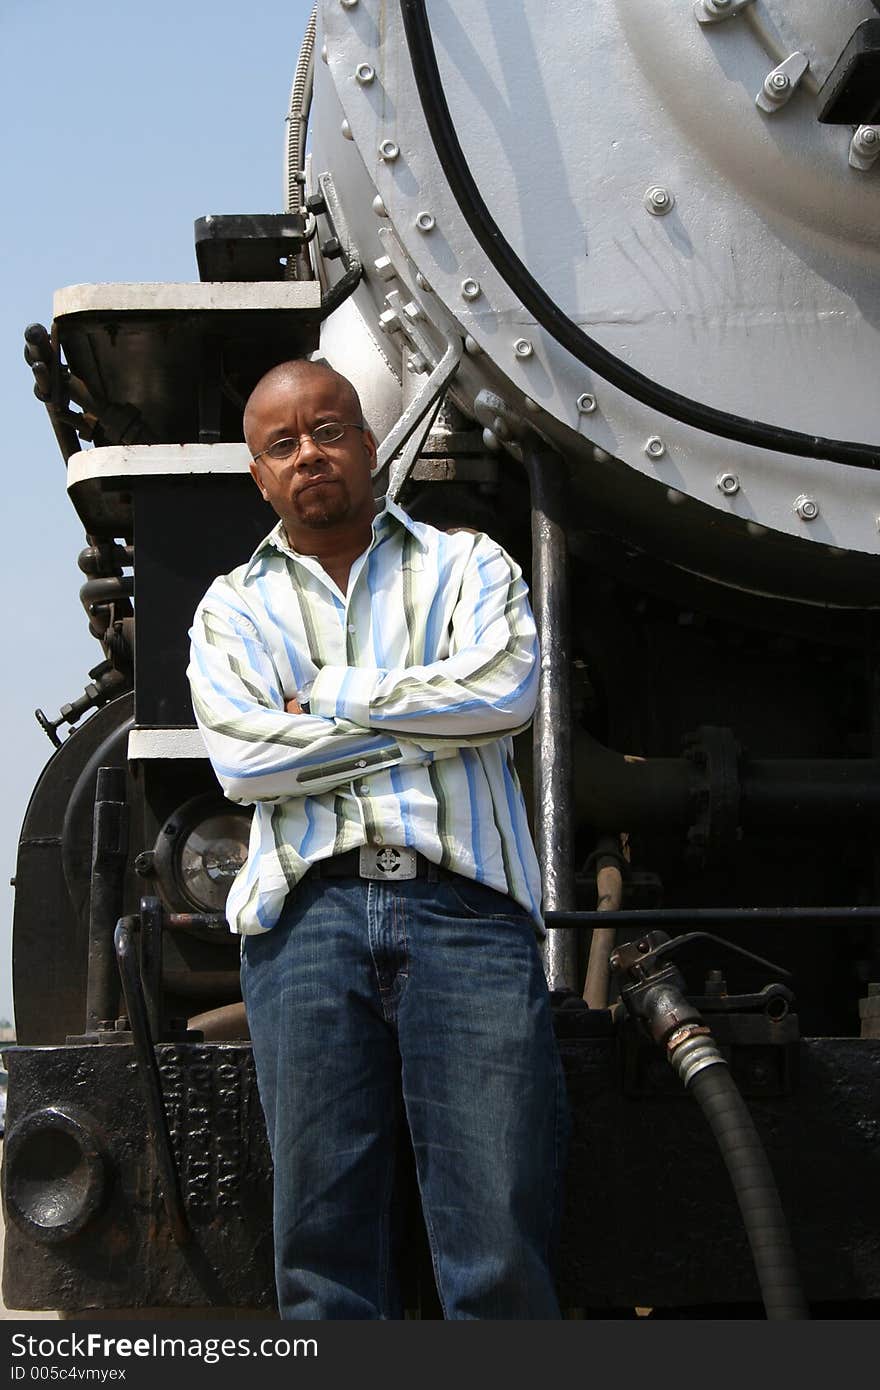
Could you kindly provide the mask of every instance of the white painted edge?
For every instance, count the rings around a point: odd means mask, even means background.
[[[269,281],[265,282],[150,282],[81,284],[56,290],[53,301],[53,317],[58,319],[68,315],[91,312],[148,312],[152,311],[318,309],[321,303],[321,289],[319,281]]]
[[[128,760],[183,759],[202,759],[208,756],[198,728],[134,728],[129,732],[128,747]]]
[[[242,443],[111,446],[79,451],[68,459],[68,491],[80,483],[90,480],[110,481],[144,477],[232,474],[245,474],[249,471],[250,455],[246,445]]]

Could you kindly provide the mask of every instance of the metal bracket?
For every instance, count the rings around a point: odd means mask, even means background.
[[[773,114],[790,100],[809,67],[809,61],[803,52],[795,52],[769,72],[755,99],[755,104],[767,114]]]
[[[402,455],[389,477],[388,496],[393,500],[398,496],[414,464],[419,452],[430,430],[439,401],[456,372],[463,354],[463,340],[450,340],[442,359],[426,379],[421,389],[407,407],[379,448],[377,473],[388,467],[394,457],[422,426],[417,439]]]

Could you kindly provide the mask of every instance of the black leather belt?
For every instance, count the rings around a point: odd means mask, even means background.
[[[309,876],[317,878],[334,877],[348,877],[384,881],[399,881],[416,878],[432,881],[454,877],[452,872],[430,861],[419,852],[404,847],[392,846],[363,846],[335,856],[315,862],[309,870]]]

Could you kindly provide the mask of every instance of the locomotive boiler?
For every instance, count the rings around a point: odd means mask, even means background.
[[[284,212],[200,217],[195,226],[198,283],[78,285],[56,294],[52,328],[29,327],[25,352],[67,464],[68,495],[84,526],[82,605],[102,652],[82,696],[40,720],[56,747],[27,808],[19,852],[13,949],[17,1046],[8,1050],[6,1302],[27,1308],[273,1309],[270,1164],[223,903],[247,850],[249,810],[223,800],[194,725],[185,674],[190,615],[211,578],[247,557],[272,522],[249,477],[240,414],[250,388],[276,362],[315,352],[354,380],[380,442],[381,489],[433,524],[490,531],[529,573],[543,652],[534,734],[519,738],[519,771],[531,794],[548,929],[545,961],[574,1118],[559,1262],[560,1301],[570,1316],[753,1316],[761,1298],[771,1316],[875,1316],[880,1290],[880,618],[880,457],[876,397],[880,311],[880,5],[869,0],[590,0],[320,0],[303,41],[287,115]],[[434,1315],[430,1273],[417,1235],[408,1254],[411,1310]]]

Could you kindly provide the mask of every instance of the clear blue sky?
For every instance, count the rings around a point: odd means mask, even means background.
[[[11,1016],[10,946],[13,896],[10,888],[20,827],[34,781],[52,749],[32,716],[37,705],[51,714],[82,692],[88,669],[101,659],[100,647],[89,635],[77,594],[82,578],[76,564],[84,533],[66,497],[63,464],[43,408],[32,396],[30,373],[22,358],[22,329],[34,320],[49,324],[55,288],[90,281],[196,280],[192,222],[201,214],[281,210],[284,123],[289,87],[312,0],[260,0],[255,5],[226,0],[154,0],[131,6],[115,0],[3,0],[0,21],[0,129],[3,133],[3,283],[0,298],[0,382],[6,478],[2,555],[5,628],[2,698],[4,787],[0,815],[0,1017]],[[46,948],[50,951],[53,923],[45,922]]]

